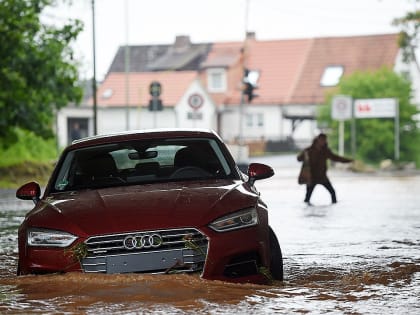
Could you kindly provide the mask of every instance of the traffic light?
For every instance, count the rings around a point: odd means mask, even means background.
[[[155,81],[151,82],[151,83],[149,87],[149,92],[152,97],[149,102],[148,110],[152,111],[162,111],[163,109],[162,100],[158,97],[161,95],[162,89],[160,82]]]
[[[245,85],[244,93],[247,97],[248,102],[251,103],[252,100],[256,97],[258,97],[258,95],[254,94],[254,89],[258,88],[252,84],[248,82],[246,82]]]
[[[249,103],[256,97],[258,97],[258,95],[254,94],[254,90],[258,88],[257,86],[257,82],[259,77],[259,71],[251,70],[250,70],[246,68],[244,70],[243,82],[244,84],[244,88],[243,92],[245,96],[246,95],[248,103]]]

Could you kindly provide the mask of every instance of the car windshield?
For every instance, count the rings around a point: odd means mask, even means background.
[[[213,139],[171,139],[134,141],[94,146],[75,150],[68,152],[63,161],[55,179],[53,189],[57,191],[64,191],[91,188],[98,188],[125,185],[183,180],[198,180],[220,178],[231,178],[235,176],[218,143]]]

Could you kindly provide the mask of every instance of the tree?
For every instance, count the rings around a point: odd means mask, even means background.
[[[402,28],[399,35],[398,44],[402,48],[403,52],[403,57],[406,62],[414,61],[419,71],[420,71],[420,66],[418,61],[416,57],[417,39],[419,34],[420,24],[420,9],[412,12],[407,12],[403,17],[397,18],[393,20],[393,24]],[[420,1],[420,0],[415,0],[416,2]]]
[[[78,71],[76,63],[72,58],[72,50],[69,45],[78,35],[82,28],[81,22],[77,20],[71,20],[61,27],[41,24],[40,15],[44,8],[55,4],[55,0],[1,0],[0,5],[0,136],[1,143],[12,143],[16,140],[15,129],[19,128],[29,130],[42,137],[47,138],[53,135],[52,127],[54,119],[54,112],[72,102],[79,103],[82,97],[82,89],[78,84]]]
[[[388,98],[397,98],[399,105],[400,127],[400,149],[402,161],[416,161],[417,165],[420,165],[420,147],[416,144],[420,143],[420,132],[414,116],[418,111],[415,105],[410,103],[411,83],[407,79],[387,68],[382,68],[373,72],[356,72],[346,77],[343,77],[336,90],[327,97],[327,104],[320,109],[318,120],[319,125],[331,130],[330,141],[332,146],[336,145],[338,141],[338,122],[331,119],[331,103],[333,95],[348,95],[355,99]],[[356,119],[356,125],[357,135],[356,139],[357,157],[368,162],[372,162],[376,163],[385,159],[393,159],[394,155],[394,119],[388,119],[379,118],[375,119]],[[347,152],[351,152],[351,137],[350,122],[346,122],[345,141],[345,148]]]

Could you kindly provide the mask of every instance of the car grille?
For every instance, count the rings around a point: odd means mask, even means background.
[[[144,273],[164,273],[187,272],[201,271],[203,269],[207,253],[208,241],[207,237],[194,228],[179,229],[144,231],[107,235],[94,236],[89,238],[85,241],[87,255],[81,260],[81,264],[84,271],[88,273],[131,273],[135,272]]]

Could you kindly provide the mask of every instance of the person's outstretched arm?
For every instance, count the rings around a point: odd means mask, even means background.
[[[333,161],[344,163],[348,163],[353,162],[353,159],[344,157],[338,155],[333,153],[329,148],[328,151],[328,158]]]

